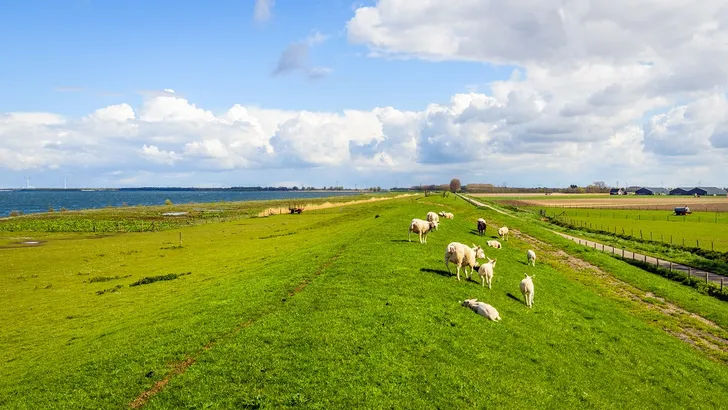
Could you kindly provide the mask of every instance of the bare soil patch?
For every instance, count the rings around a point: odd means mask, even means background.
[[[665,197],[616,198],[612,197],[585,199],[580,199],[576,198],[568,199],[540,200],[536,199],[508,200],[498,201],[503,204],[520,207],[535,206],[572,208],[611,209],[667,210],[672,211],[675,207],[684,206],[689,206],[692,211],[728,212],[728,198],[722,197],[703,197],[699,198],[689,197],[685,197],[663,196]]]

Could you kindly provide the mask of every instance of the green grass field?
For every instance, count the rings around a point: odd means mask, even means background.
[[[582,226],[614,233],[616,227],[616,233],[629,235],[638,238],[714,250],[723,252],[728,251],[728,213],[695,213],[685,216],[675,216],[669,211],[606,210],[594,209],[579,209],[545,208],[534,207],[529,209],[535,211],[545,209],[548,216],[556,216],[577,226]]]
[[[460,199],[421,196],[291,215],[233,219],[163,231],[96,235],[89,233],[0,233],[2,296],[0,300],[0,407],[27,409],[50,408],[126,408],[132,403],[149,408],[486,408],[717,408],[728,402],[727,345],[715,351],[675,335],[690,327],[696,334],[709,330],[719,338],[728,339],[728,310],[724,303],[602,255],[564,243],[540,227],[471,206]],[[525,265],[525,250],[533,245],[514,237],[500,250],[486,249],[486,255],[498,258],[492,290],[447,274],[443,261],[444,247],[451,241],[482,244],[494,234],[493,224],[507,223],[543,240],[535,269]],[[406,241],[409,220],[443,209],[452,210],[456,219],[443,221],[425,245]],[[495,324],[458,305],[461,300],[475,297],[496,306],[504,320]],[[524,272],[536,272],[534,309],[526,309],[518,286]],[[609,274],[597,274],[565,260],[560,250],[579,255]],[[148,276],[191,273],[177,278],[136,286],[128,286]],[[482,215],[490,222],[486,239],[474,234],[475,220]],[[672,305],[711,319],[718,329],[691,315],[662,309]],[[18,246],[18,241],[39,240],[38,246]]]

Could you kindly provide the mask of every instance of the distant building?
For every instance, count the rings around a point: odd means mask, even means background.
[[[679,187],[673,189],[669,191],[669,195],[693,195],[690,191],[694,188],[686,187]]]
[[[626,194],[623,188],[614,188],[610,189],[610,195],[626,195]]]
[[[636,195],[667,195],[671,192],[666,189],[667,188],[653,187],[643,187],[635,191]]]
[[[692,189],[688,193],[689,195],[710,196],[724,196],[728,193],[726,191],[720,188],[714,187],[697,187]]]

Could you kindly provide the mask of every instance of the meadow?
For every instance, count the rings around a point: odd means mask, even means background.
[[[527,209],[537,212],[541,209],[545,210],[547,216],[555,217],[575,225],[609,232],[622,234],[637,238],[725,252],[728,251],[728,213],[716,212],[695,212],[691,215],[677,216],[668,211],[582,209],[544,208],[532,207]]]
[[[254,217],[255,212],[172,227],[163,231],[93,233],[87,232],[0,232],[0,241],[14,246],[0,247],[2,295],[0,302],[0,362],[0,407],[13,408],[322,408],[367,407],[425,408],[542,407],[595,408],[716,408],[728,401],[728,310],[725,303],[557,237],[541,226],[477,208],[456,197],[419,196],[285,215]],[[519,229],[501,250],[486,248],[486,255],[498,259],[492,290],[447,273],[443,260],[445,246],[452,241],[483,244],[502,223]],[[431,210],[449,210],[457,215],[428,236],[428,244],[407,241],[407,223]],[[459,301],[474,297],[496,306],[504,320],[495,324],[460,306]],[[534,309],[526,309],[518,285],[525,272],[536,273]],[[476,235],[475,220],[482,216],[489,221],[486,238]],[[540,256],[535,268],[526,266],[525,250],[533,247]]]

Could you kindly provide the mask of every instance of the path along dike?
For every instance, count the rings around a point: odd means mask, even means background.
[[[641,261],[667,269],[684,272],[692,276],[721,285],[728,284],[728,278],[722,275],[694,268],[686,265],[680,264],[667,260],[657,258],[622,249],[555,231],[551,230],[551,232],[590,248],[617,255],[627,258]],[[474,205],[488,208],[505,215],[515,217],[516,216],[475,200],[458,194],[458,196]]]

